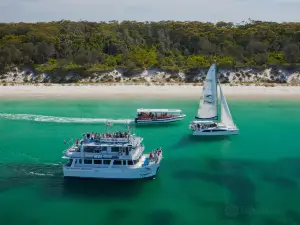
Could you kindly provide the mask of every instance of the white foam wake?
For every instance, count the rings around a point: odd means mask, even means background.
[[[0,113],[0,118],[2,118],[14,120],[23,120],[40,122],[44,122],[65,123],[95,123],[102,124],[107,122],[108,121],[117,124],[131,123],[135,120],[129,119],[119,119],[99,118],[80,118],[64,117],[46,116],[42,115],[24,114],[18,114]]]

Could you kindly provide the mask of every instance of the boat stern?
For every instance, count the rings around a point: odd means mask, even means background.
[[[163,157],[162,149],[161,148],[158,150],[156,150],[147,155],[145,160],[142,165],[142,169],[143,168],[148,171],[142,175],[140,176],[145,176],[142,178],[150,178],[150,177],[154,178],[157,174],[159,170],[161,161]]]
[[[180,114],[180,117],[185,118],[186,116],[186,114]]]
[[[192,122],[189,126],[189,129],[193,131],[197,130],[196,129],[194,124]]]

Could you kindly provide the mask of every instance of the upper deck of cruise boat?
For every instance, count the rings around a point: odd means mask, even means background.
[[[135,146],[139,145],[142,142],[143,138],[133,135],[128,132],[122,132],[108,133],[100,134],[102,133],[97,133],[91,132],[93,133],[88,133],[83,135],[83,138],[79,141],[79,144],[87,146],[87,145],[91,145],[112,146],[120,145],[124,146],[128,145]]]
[[[129,132],[102,133],[104,134],[93,132],[84,134],[82,139],[80,141],[77,139],[75,144],[73,145],[65,151],[65,157],[82,157],[80,153],[84,153],[84,157],[90,157],[88,156],[95,157],[96,154],[100,157],[108,157],[131,158],[135,158],[139,156],[143,151],[143,147],[141,144],[144,138],[133,135]]]

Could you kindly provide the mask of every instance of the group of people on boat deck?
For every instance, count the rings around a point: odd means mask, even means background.
[[[102,138],[127,138],[129,137],[129,133],[127,132],[117,132],[110,134],[111,133],[107,133],[103,134],[99,133],[92,132],[90,133],[83,134],[83,141],[85,142],[89,140],[100,140]]]
[[[202,129],[200,130],[204,129],[217,127],[217,124],[213,123],[214,124],[199,124],[199,122],[196,126],[196,127],[198,130]]]
[[[160,114],[149,112],[151,113],[147,113],[141,112],[143,113],[138,113],[138,119],[147,119],[151,118],[152,119],[157,118],[159,119],[172,117],[172,115],[167,113],[160,113]]]
[[[162,150],[161,146],[160,148],[155,150],[149,154],[150,161],[151,160],[153,159],[155,162],[157,160],[162,151]]]

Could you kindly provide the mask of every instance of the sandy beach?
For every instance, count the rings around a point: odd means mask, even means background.
[[[160,99],[199,99],[202,90],[202,86],[184,85],[147,86],[145,85],[82,85],[78,86],[72,85],[54,85],[48,86],[19,85],[15,86],[0,86],[0,99],[47,99],[51,98],[60,99],[113,99],[132,98],[139,99],[143,98]],[[227,86],[225,85],[221,88],[228,99],[300,99],[300,86],[277,86],[273,87],[255,86]]]

